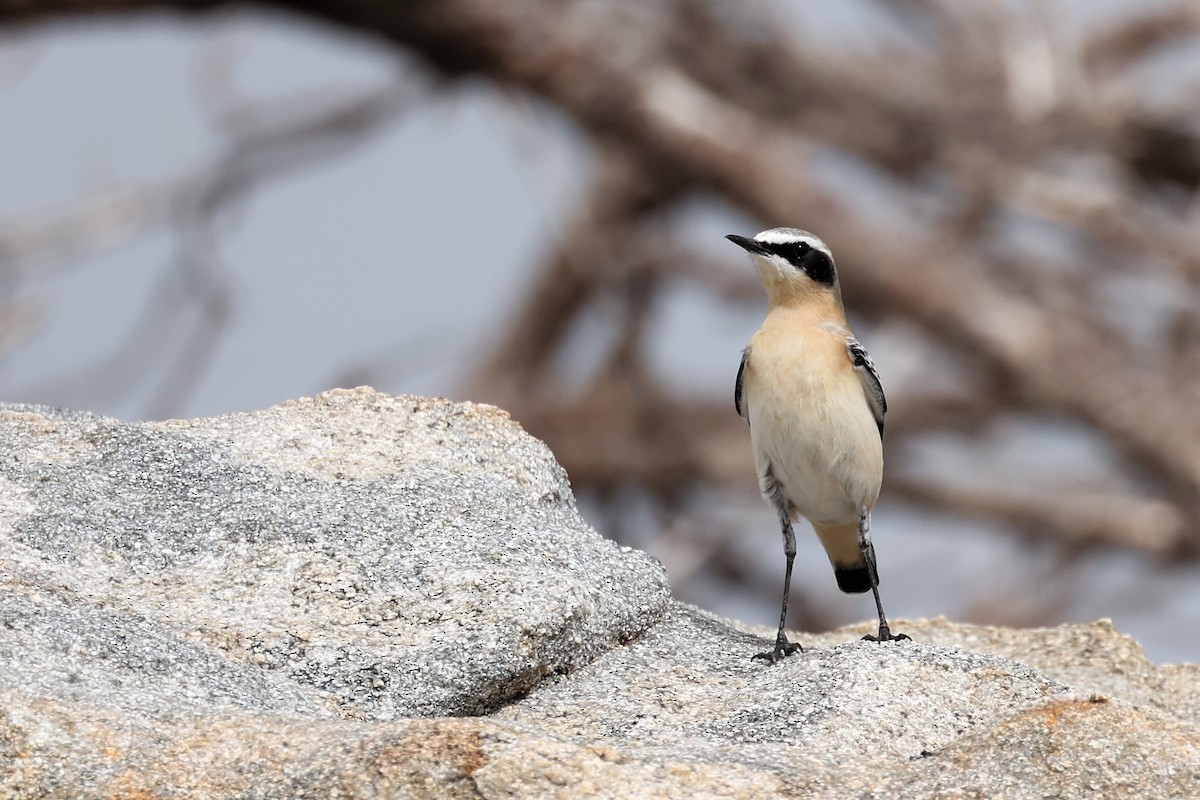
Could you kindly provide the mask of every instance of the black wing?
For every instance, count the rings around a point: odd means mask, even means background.
[[[738,414],[749,422],[748,417],[748,412],[744,410],[743,401],[743,386],[744,372],[750,353],[750,348],[746,347],[743,352],[736,379],[734,396],[735,408]]]
[[[847,341],[848,352],[863,384],[864,392],[873,413],[881,438],[884,430],[884,419],[887,409],[886,398],[877,372],[865,348],[855,339],[851,338]]]

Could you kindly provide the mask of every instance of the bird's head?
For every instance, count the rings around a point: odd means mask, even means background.
[[[774,228],[758,233],[753,239],[731,234],[727,238],[750,253],[772,305],[800,301],[815,295],[838,297],[840,293],[836,271],[831,251],[820,238],[813,234],[797,228]]]

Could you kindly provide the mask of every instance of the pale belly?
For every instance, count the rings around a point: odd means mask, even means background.
[[[769,467],[785,498],[800,516],[814,522],[845,522],[857,520],[862,504],[872,509],[879,495],[882,479],[882,446],[876,423],[864,396],[860,402],[861,387],[852,373],[853,383],[829,388],[799,374],[787,387],[756,386],[748,399],[752,445],[760,480]],[[843,397],[843,402],[831,403],[830,396]]]

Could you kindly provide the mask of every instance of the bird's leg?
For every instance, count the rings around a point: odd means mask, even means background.
[[[867,635],[862,638],[865,640],[882,642],[886,641],[911,639],[907,634],[892,635],[886,619],[879,592],[879,584],[875,553],[870,536],[870,518],[868,506],[864,503],[860,509],[858,532],[858,544],[867,566],[870,583],[878,613],[879,623],[878,636]]]
[[[787,511],[783,508],[780,512],[780,518],[785,547],[786,565],[784,587],[779,625],[775,645],[773,650],[754,655],[752,659],[762,659],[774,663],[796,652],[802,651],[801,645],[788,641],[785,632],[788,600],[794,560],[796,553],[796,543],[794,531]]]

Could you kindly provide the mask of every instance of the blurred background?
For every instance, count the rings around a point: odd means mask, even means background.
[[[341,385],[497,403],[550,445],[571,476],[585,517],[603,533],[661,558],[680,598],[751,623],[773,625],[784,563],[776,522],[756,491],[747,429],[732,407],[739,352],[760,322],[766,302],[747,256],[721,237],[787,224],[816,231],[835,251],[852,325],[872,354],[888,393],[887,474],[874,525],[888,615],[1035,626],[1110,617],[1158,662],[1200,659],[1200,210],[1200,3],[1162,0],[845,0],[841,2],[697,0],[416,0],[400,3],[179,0],[0,0],[0,399],[80,408],[129,420],[212,415],[260,408]],[[870,597],[840,595],[817,540],[802,526],[790,626],[811,631],[874,617]]]

